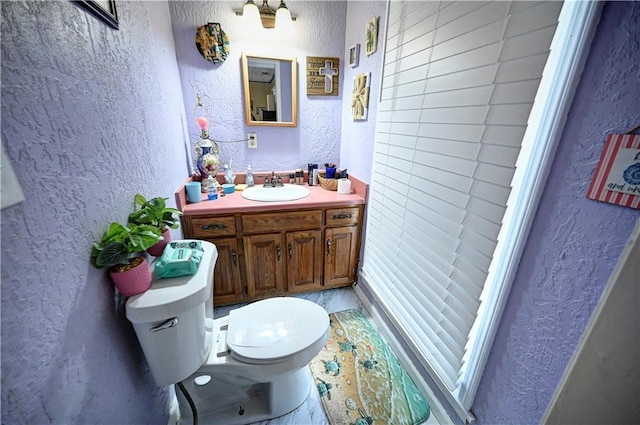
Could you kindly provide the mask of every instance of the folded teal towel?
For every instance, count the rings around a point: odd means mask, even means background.
[[[204,251],[200,241],[190,241],[188,242],[172,242],[168,244],[160,258],[156,261],[155,268],[155,278],[170,278],[195,274],[197,270]]]

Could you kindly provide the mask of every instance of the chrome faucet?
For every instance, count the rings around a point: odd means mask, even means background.
[[[279,187],[283,186],[283,181],[281,176],[274,173],[276,172],[272,170],[270,178],[269,175],[265,176],[263,187]]]

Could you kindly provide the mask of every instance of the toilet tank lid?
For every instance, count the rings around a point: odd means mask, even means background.
[[[200,264],[196,273],[192,275],[165,279],[154,279],[151,286],[146,292],[130,297],[126,303],[126,316],[133,323],[144,323],[161,321],[181,314],[204,303],[212,294],[212,285],[213,273],[218,254],[217,250],[214,244],[204,241],[200,241],[204,251]]]

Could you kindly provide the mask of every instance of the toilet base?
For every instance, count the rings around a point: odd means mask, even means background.
[[[182,382],[197,406],[199,423],[205,425],[242,425],[274,418],[291,412],[301,405],[308,397],[312,383],[312,377],[309,367],[305,366],[297,371],[283,375],[268,383],[259,383],[251,385],[224,382],[224,377],[213,376],[210,382],[204,385],[197,385],[194,379],[207,373],[196,373]],[[189,423],[192,417],[191,409],[181,393],[179,395],[180,410],[183,423]]]

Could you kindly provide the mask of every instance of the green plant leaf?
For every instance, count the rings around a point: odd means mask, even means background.
[[[111,267],[115,265],[122,264],[128,264],[129,254],[126,247],[123,243],[119,242],[113,242],[102,249],[98,254],[95,259],[95,264],[98,268],[107,267]]]
[[[111,225],[100,241],[93,244],[91,250],[91,263],[94,267],[99,268],[121,264],[127,264],[131,254],[144,251],[158,242],[161,238],[161,233],[159,229],[154,226],[145,224],[134,224],[130,223],[128,227],[115,222]]]
[[[139,194],[136,194],[134,197],[134,201],[137,205],[142,206],[147,202],[143,195]]]
[[[101,241],[100,245],[105,246],[113,242],[122,242],[127,236],[129,232],[129,229],[121,224],[116,222],[112,222],[108,230],[104,235]]]
[[[134,252],[143,251],[149,248],[159,241],[161,240],[161,234],[159,229],[153,226],[147,225],[134,226],[130,235],[130,243],[128,248]]]
[[[169,198],[157,197],[147,200],[143,196],[139,194],[135,196],[135,203],[141,208],[129,214],[128,221],[130,224],[141,225],[150,225],[155,227],[162,231],[167,227],[174,228],[179,228],[179,219],[176,217],[182,213],[174,208],[167,207],[166,202]]]

